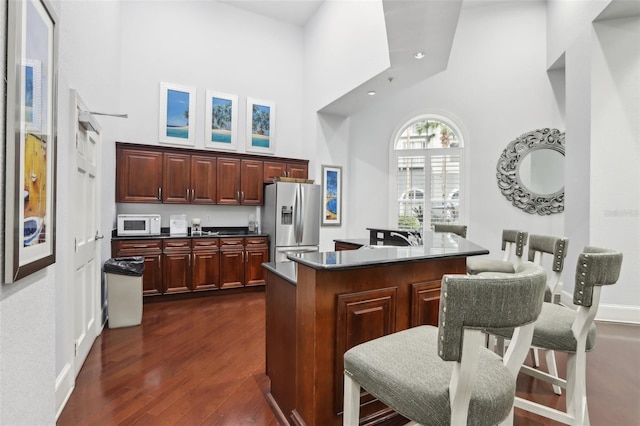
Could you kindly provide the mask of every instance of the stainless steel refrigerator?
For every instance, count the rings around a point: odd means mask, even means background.
[[[265,187],[265,203],[262,212],[262,231],[269,234],[270,240],[270,260],[278,262],[287,261],[287,253],[318,251],[319,245],[320,213],[321,190],[319,185],[287,182],[276,182]]]

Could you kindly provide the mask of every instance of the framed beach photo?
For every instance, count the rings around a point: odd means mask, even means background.
[[[48,266],[55,262],[56,127],[57,35],[56,18],[48,1],[41,0],[8,1],[7,66],[6,142],[5,271],[4,283],[15,282]]]
[[[341,210],[342,202],[342,167],[336,166],[322,165],[322,219],[321,224],[324,226],[340,226],[342,221],[342,214]]]
[[[195,115],[196,91],[193,87],[161,82],[160,87],[159,137],[159,142],[183,145],[187,145],[191,146],[195,145]]]
[[[247,114],[246,151],[270,154],[275,154],[275,130],[276,116],[275,103],[268,101],[247,98]]]
[[[238,102],[238,95],[226,94],[207,90],[205,99],[206,103],[205,108],[205,147],[217,149],[233,150],[237,149]]]

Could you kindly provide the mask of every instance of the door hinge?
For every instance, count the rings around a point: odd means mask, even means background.
[[[78,343],[76,342],[74,342],[74,356],[77,357],[78,355]]]

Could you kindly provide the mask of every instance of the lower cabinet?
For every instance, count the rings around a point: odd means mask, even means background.
[[[145,269],[143,275],[143,295],[147,296],[205,291],[263,285],[266,281],[262,263],[269,262],[268,237],[234,237],[204,238],[181,238],[126,240],[113,240],[112,245],[112,257],[125,257],[140,256],[144,257]]]
[[[192,258],[193,263],[192,272],[192,290],[197,291],[214,290],[220,288],[220,263],[219,240],[216,238],[199,238],[192,241]]]
[[[183,293],[191,291],[191,239],[168,239],[163,241],[163,270],[164,294]]]
[[[162,283],[162,240],[158,239],[142,239],[140,240],[121,240],[112,242],[112,257],[127,257],[140,256],[144,258],[143,289],[143,295],[148,296],[162,294],[163,290]]]

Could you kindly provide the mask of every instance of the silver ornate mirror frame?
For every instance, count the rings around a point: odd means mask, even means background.
[[[520,166],[525,156],[536,150],[543,149],[551,149],[565,155],[565,133],[555,129],[544,128],[524,133],[510,143],[502,153],[497,165],[497,176],[498,186],[505,197],[515,206],[531,214],[547,215],[564,212],[564,184],[559,191],[549,194],[539,194],[532,191],[523,184],[519,172]]]

